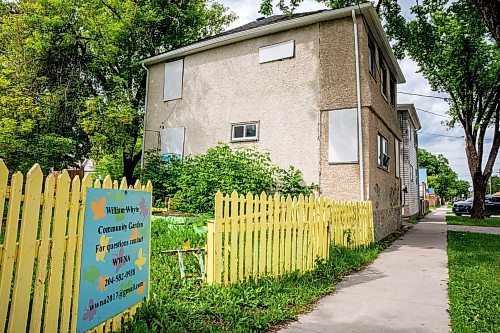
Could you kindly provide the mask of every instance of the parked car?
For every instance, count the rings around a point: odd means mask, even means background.
[[[473,202],[473,198],[468,198],[467,200],[463,201],[458,201],[454,203],[453,202],[452,210],[455,215],[458,216],[470,214],[470,212],[472,209]]]
[[[487,195],[485,198],[485,217],[489,217],[492,215],[500,215],[500,196]],[[466,199],[468,200],[455,202],[452,207],[453,213],[458,216],[465,215],[470,215],[472,208],[473,202],[473,198]]]

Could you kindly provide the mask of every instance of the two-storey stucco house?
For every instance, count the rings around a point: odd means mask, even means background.
[[[403,217],[416,217],[419,213],[419,179],[418,156],[418,140],[417,131],[421,129],[421,125],[417,113],[413,104],[398,104],[398,114],[403,140],[400,149],[401,177]]]
[[[359,6],[290,15],[280,15],[259,19],[246,25],[142,61],[148,72],[144,149],[161,148],[162,153],[183,156],[202,153],[219,142],[229,142],[234,146],[254,146],[270,152],[273,162],[283,167],[291,165],[302,170],[306,182],[320,184],[320,193],[341,200],[373,200],[376,240],[383,238],[401,225],[399,149],[402,137],[397,114],[396,85],[405,80],[372,4],[364,4]]]

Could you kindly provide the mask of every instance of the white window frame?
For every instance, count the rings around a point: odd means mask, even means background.
[[[368,45],[369,47],[369,71],[372,76],[375,80],[376,81],[377,74],[376,51],[376,46],[372,39],[370,37],[369,39]],[[372,53],[373,50],[373,55]]]
[[[387,67],[383,60],[381,60],[380,67],[380,76],[381,84],[380,82],[381,92],[382,96],[386,99],[386,102],[388,99],[387,95],[388,95],[387,75]],[[386,91],[384,94],[384,86]]]
[[[394,139],[395,155],[395,176],[396,178],[400,178],[400,142],[398,139]]]
[[[390,97],[390,103],[392,106],[396,106],[397,104],[397,85],[395,77],[391,74],[389,76],[389,92],[391,96]]]
[[[231,142],[235,142],[254,141],[258,141],[259,139],[260,128],[260,124],[259,120],[254,122],[235,123],[231,124]],[[250,125],[255,125],[256,127],[256,131],[255,136],[246,136],[246,130],[247,126],[252,126]],[[242,127],[243,125],[243,135],[245,135],[241,138],[235,138],[234,133],[235,135],[235,128],[238,127]]]
[[[390,161],[388,142],[388,141],[382,134],[378,133],[377,138],[377,163],[378,167],[386,171],[389,171],[390,167],[389,163]],[[384,155],[387,160],[385,164],[383,162]]]

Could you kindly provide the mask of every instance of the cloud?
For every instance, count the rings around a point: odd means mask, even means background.
[[[417,110],[422,127],[419,136],[419,146],[435,154],[443,154],[449,161],[451,166],[461,179],[471,181],[471,177],[468,169],[465,151],[465,140],[459,137],[464,135],[463,130],[459,125],[454,128],[447,128],[444,124],[447,118],[438,116]],[[427,80],[418,72],[419,68],[417,64],[408,57],[399,62],[406,79],[406,83],[398,86],[398,91],[427,95],[447,97],[445,94],[433,92]],[[252,21],[261,16],[258,12],[261,0],[218,0],[236,13],[239,17],[229,28],[237,27]],[[414,103],[416,108],[444,115],[449,109],[448,103],[442,99],[438,99],[398,94],[398,103]],[[305,0],[296,12],[304,12],[325,9],[324,5],[312,0]],[[486,161],[491,145],[491,141],[485,141],[485,154],[483,160],[483,167]],[[403,1],[402,10],[406,17],[410,17],[408,4]],[[457,138],[444,137],[426,134],[423,133],[428,133],[452,136],[457,136]],[[499,158],[497,159],[494,170],[500,170]],[[492,132],[486,136],[492,138]]]

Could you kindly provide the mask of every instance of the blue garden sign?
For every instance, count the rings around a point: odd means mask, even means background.
[[[150,219],[151,193],[142,191],[88,188],[83,230],[82,253],[78,310],[77,332],[84,332],[94,327],[145,299],[149,290]]]

